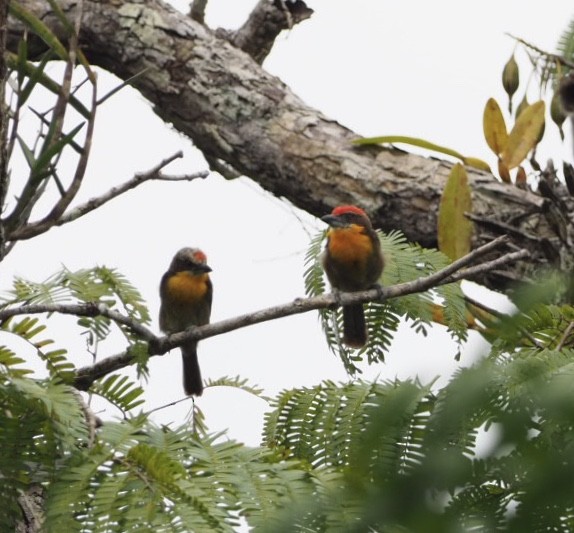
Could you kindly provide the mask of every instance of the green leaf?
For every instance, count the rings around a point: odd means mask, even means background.
[[[76,134],[84,127],[84,123],[77,125],[70,133],[63,136],[55,142],[49,145],[47,149],[41,153],[37,160],[33,163],[32,170],[33,174],[38,177],[42,177],[46,175],[46,169],[52,159],[56,154],[60,153],[65,146],[71,143]]]
[[[66,61],[69,59],[67,50],[52,31],[39,19],[31,12],[24,8],[17,2],[14,1],[9,3],[9,8],[10,14],[22,22],[44,41],[62,60]]]
[[[39,82],[42,86],[54,94],[59,95],[61,90],[61,86],[43,72],[41,70],[40,66],[36,67],[33,63],[27,62],[23,65],[19,64],[17,56],[7,50],[6,55],[6,60],[9,67],[19,72],[22,70],[22,73],[29,77],[38,76]],[[80,100],[72,95],[70,95],[69,102],[75,110],[79,112],[84,118],[89,120],[91,115],[90,111],[86,108]]]
[[[469,252],[471,248],[472,229],[472,222],[465,216],[465,212],[472,212],[471,193],[465,169],[462,165],[458,164],[453,167],[446,184],[440,202],[438,218],[438,240],[439,250],[452,260],[456,260]]]

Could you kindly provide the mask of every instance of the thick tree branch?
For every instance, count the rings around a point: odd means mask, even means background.
[[[132,84],[150,101],[161,118],[192,139],[210,161],[220,160],[243,174],[251,177],[267,190],[318,216],[328,213],[334,205],[345,203],[359,204],[368,212],[375,226],[385,231],[401,229],[410,240],[435,248],[438,206],[452,164],[406,153],[394,148],[354,147],[351,143],[358,135],[306,105],[279,80],[266,72],[246,54],[195,21],[158,0],[85,0],[80,44],[91,62],[112,72],[124,80],[138,74]],[[476,224],[473,247],[477,247],[506,232],[505,223],[517,230],[512,237],[517,247],[529,249],[529,259],[505,266],[503,271],[487,272],[478,281],[491,288],[505,290],[510,280],[527,277],[538,268],[549,266],[548,256],[538,242],[546,242],[559,251],[557,266],[565,270],[574,260],[573,226],[574,200],[559,188],[558,193],[569,210],[564,215],[570,229],[565,240],[551,220],[550,201],[536,194],[496,180],[491,174],[469,169],[469,182],[472,189],[473,215],[499,224]],[[64,38],[47,2],[42,0],[22,0],[23,5],[37,15],[60,37]],[[61,0],[62,8],[72,17],[75,11],[75,0]],[[19,33],[18,24],[11,25],[10,44],[15,49]],[[521,239],[520,234],[535,234],[540,241]]]
[[[95,303],[73,304],[38,304],[9,308],[0,310],[0,320],[4,320],[13,316],[54,312],[79,316],[104,316],[130,329],[149,344],[149,355],[162,355],[190,340],[199,340],[229,332],[251,325],[309,311],[353,303],[364,303],[370,301],[382,301],[428,290],[441,285],[458,281],[462,279],[472,279],[488,270],[527,257],[529,252],[524,249],[506,254],[493,260],[480,261],[486,256],[507,243],[507,237],[501,237],[477,249],[439,271],[412,281],[384,288],[379,287],[355,293],[326,294],[316,297],[304,299],[300,298],[292,302],[199,327],[193,327],[181,332],[166,336],[157,336],[144,326],[102,304]],[[77,370],[75,384],[78,389],[85,390],[97,379],[111,372],[132,364],[132,356],[129,351],[105,359],[90,366]]]
[[[275,40],[282,30],[291,29],[294,25],[311,17],[313,10],[307,7],[303,1],[299,0],[293,2],[282,0],[260,0],[251,13],[245,24],[230,36],[230,41],[238,48],[250,55],[257,63],[262,64],[274,45]]]
[[[172,176],[166,175],[160,170],[176,159],[184,156],[181,151],[161,161],[158,165],[144,173],[137,174],[131,179],[116,187],[113,187],[104,194],[90,199],[85,203],[75,207],[55,220],[47,219],[34,223],[29,224],[9,234],[8,239],[12,241],[29,239],[47,231],[53,227],[60,226],[76,220],[81,217],[100,207],[111,200],[117,197],[149,180],[178,181],[191,181],[197,179],[203,179],[207,177],[209,173],[205,171],[198,172],[187,175],[177,176]]]
[[[207,0],[193,0],[190,5],[189,16],[194,20],[202,24],[204,23],[205,13],[206,8],[207,4]]]

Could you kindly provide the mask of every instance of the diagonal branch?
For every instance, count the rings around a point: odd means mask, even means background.
[[[29,239],[47,231],[53,227],[60,226],[73,221],[95,210],[111,200],[149,180],[178,181],[191,181],[197,179],[205,179],[208,175],[208,171],[203,171],[181,176],[171,176],[163,174],[160,170],[176,159],[184,156],[181,151],[165,159],[148,171],[137,175],[120,185],[112,188],[102,195],[98,197],[93,198],[69,211],[56,220],[43,220],[18,229],[9,234],[8,239],[12,241]]]
[[[524,249],[506,254],[494,260],[479,262],[482,257],[507,243],[507,238],[503,236],[475,250],[439,271],[412,281],[382,288],[378,287],[364,291],[352,293],[328,294],[305,299],[299,298],[291,302],[199,327],[191,327],[184,331],[166,336],[157,336],[143,325],[122,314],[110,309],[106,305],[97,303],[65,304],[36,304],[0,309],[0,321],[19,315],[47,313],[58,313],[79,316],[104,316],[129,329],[149,343],[149,356],[160,355],[191,340],[201,340],[252,325],[288,316],[336,306],[373,301],[382,301],[428,290],[441,285],[451,283],[481,275],[484,271],[528,257],[529,252]],[[75,385],[78,389],[87,390],[95,380],[111,372],[132,364],[133,357],[129,350],[107,358],[92,365],[78,369],[76,374]]]
[[[186,331],[166,336],[149,339],[149,355],[162,355],[172,349],[192,339],[199,340],[225,333],[251,325],[283,317],[338,305],[390,299],[427,290],[440,285],[479,275],[483,270],[528,257],[528,250],[522,250],[505,255],[492,261],[488,261],[463,270],[463,268],[504,243],[506,239],[500,238],[476,250],[440,271],[413,281],[389,287],[373,289],[355,293],[327,294],[312,298],[296,300],[290,303],[277,306],[203,326],[190,328]],[[82,368],[77,371],[75,383],[78,388],[86,390],[93,381],[106,374],[132,364],[132,355],[128,352],[107,358],[91,366]]]

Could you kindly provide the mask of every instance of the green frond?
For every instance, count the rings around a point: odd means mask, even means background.
[[[34,372],[26,368],[14,368],[25,363],[25,360],[19,357],[9,348],[5,346],[0,346],[0,364],[4,367],[0,371],[0,376],[2,376],[6,373],[14,377],[21,377]]]
[[[556,49],[558,54],[559,54],[567,60],[571,62],[574,61],[574,17],[569,22],[566,28],[565,28],[558,41]]]
[[[145,341],[141,341],[134,338],[133,342],[128,346],[127,351],[135,364],[138,378],[147,380],[149,373],[148,363],[150,357],[148,343]]]
[[[326,291],[326,286],[321,263],[321,257],[323,242],[325,238],[326,232],[322,231],[315,236],[311,241],[305,256],[304,265],[304,282],[306,295],[310,297],[323,295]]]
[[[440,286],[436,288],[436,294],[441,298],[444,309],[444,315],[445,325],[454,340],[456,340],[459,344],[466,341],[468,337],[467,309],[465,299],[459,283],[453,283]]]
[[[370,302],[364,306],[365,310],[365,317],[367,325],[368,337],[366,346],[360,350],[360,354],[366,354],[369,364],[384,362],[385,356],[388,352],[395,334],[399,328],[401,315],[393,304],[389,302],[377,303],[379,302]]]
[[[331,382],[325,382],[310,389],[302,388],[283,392],[274,403],[276,410],[266,415],[264,431],[264,443],[269,446],[276,447],[285,455],[305,462],[314,468],[333,467],[341,467],[349,464],[352,452],[365,436],[366,429],[372,407],[380,402],[392,402],[399,387],[394,384],[379,384],[360,381],[346,385],[337,385]],[[399,448],[389,439],[390,448],[380,452],[386,457],[395,456],[393,467],[401,469],[408,468],[408,461],[413,460],[411,454],[404,451],[397,454]],[[410,411],[408,415],[401,414],[405,425],[401,431],[404,437],[405,450],[414,445],[419,446],[420,440],[415,431],[418,421],[411,428]],[[422,396],[428,393],[427,389],[414,387],[418,392],[418,403],[423,402]],[[415,402],[411,408],[417,409],[419,404]],[[387,424],[387,431],[391,431],[392,426]],[[413,455],[419,452],[413,448]]]
[[[5,531],[13,530],[14,522],[21,512],[17,503],[18,495],[33,486],[38,486],[52,479],[60,466],[62,458],[71,454],[80,447],[85,447],[88,435],[84,414],[75,392],[68,386],[52,381],[41,384],[33,380],[15,375],[10,367],[8,374],[3,373],[0,383],[0,448],[2,452],[0,456],[0,501],[2,501],[2,511],[0,518],[0,529]]]
[[[104,398],[119,409],[124,415],[129,411],[146,402],[142,397],[143,393],[143,389],[139,386],[130,381],[128,377],[117,374],[112,374],[94,382],[90,388],[90,392],[98,395]]]
[[[67,301],[69,297],[69,292],[63,283],[64,277],[62,272],[58,272],[48,278],[42,282],[35,282],[18,277],[15,277],[11,289],[1,301],[3,307],[10,304],[53,304]]]
[[[260,398],[266,401],[270,401],[270,398],[264,395],[264,389],[257,385],[250,385],[248,378],[242,378],[239,376],[230,377],[228,376],[224,376],[216,379],[208,379],[205,384],[205,387],[220,387],[218,386],[237,388]]]
[[[111,269],[106,267],[96,267],[94,270],[96,277],[103,285],[107,287],[110,295],[116,295],[123,309],[130,318],[144,324],[149,324],[151,320],[147,307],[141,294],[137,289],[125,276],[115,269]]]
[[[44,361],[51,377],[60,379],[65,382],[69,382],[72,378],[75,367],[66,357],[67,351],[61,348],[57,349],[47,350],[46,348],[55,342],[50,339],[42,339],[38,340],[36,337],[46,329],[46,325],[42,324],[37,317],[26,317],[19,319],[12,317],[1,324],[0,329],[16,335],[33,346],[36,350],[37,355]]]
[[[65,271],[63,282],[69,289],[72,299],[82,302],[100,302],[111,308],[118,308],[133,320],[143,324],[150,324],[150,316],[144,301],[138,290],[120,273],[116,270],[105,267],[96,267],[91,269],[84,269],[73,272],[68,270]],[[110,332],[111,320],[98,315],[97,317],[82,317],[78,320],[78,324],[90,332],[94,343],[107,337]],[[133,332],[127,328],[119,326],[128,339],[135,340]]]
[[[449,516],[451,516],[453,521],[459,521],[465,531],[472,531],[488,533],[494,531],[501,531],[505,529],[506,521],[505,515],[507,499],[505,490],[494,484],[486,484],[481,486],[473,486],[465,488],[456,494],[449,503],[445,513]]]
[[[466,310],[464,298],[459,284],[451,284],[434,290],[393,299],[382,303],[372,302],[364,305],[368,332],[368,341],[366,346],[358,351],[350,349],[342,343],[342,309],[323,309],[319,311],[320,322],[329,348],[335,355],[341,359],[348,373],[353,375],[361,372],[359,364],[366,357],[369,364],[383,362],[402,318],[407,320],[416,332],[425,335],[432,319],[433,302],[438,297],[443,300],[445,308],[445,322],[450,333],[459,343],[466,340],[467,333]],[[395,231],[388,234],[378,233],[385,260],[385,267],[382,277],[383,285],[387,286],[412,281],[426,275],[432,274],[448,265],[450,261],[445,255],[436,250],[426,249],[408,242],[402,233]],[[306,294],[311,297],[323,294],[327,290],[321,262],[321,251],[326,232],[321,232],[312,239],[305,258],[305,268],[304,277]]]
[[[87,452],[87,458],[71,457],[60,471],[58,479],[48,487],[47,512],[47,530],[83,531],[214,531],[231,532],[237,527],[239,514],[244,514],[251,525],[270,523],[279,508],[311,486],[305,473],[296,468],[296,463],[281,460],[274,452],[264,448],[251,448],[229,441],[219,442],[215,435],[199,439],[185,427],[173,430],[152,424],[142,416],[119,423],[106,423],[101,429],[96,446]]]

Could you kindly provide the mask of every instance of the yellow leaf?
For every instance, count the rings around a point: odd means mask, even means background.
[[[534,148],[541,133],[544,122],[545,102],[541,100],[530,105],[523,110],[517,118],[514,126],[508,137],[507,145],[501,154],[501,158],[509,170],[516,167],[526,158],[529,151]]]
[[[497,156],[501,154],[507,146],[508,136],[506,125],[500,108],[495,99],[489,98],[486,104],[483,115],[483,129],[485,138],[488,145]]]
[[[456,164],[452,169],[444,189],[439,206],[438,221],[438,242],[439,250],[453,260],[457,259],[468,253],[471,249],[472,223],[463,213],[472,211],[471,193],[465,168],[462,164]]]

